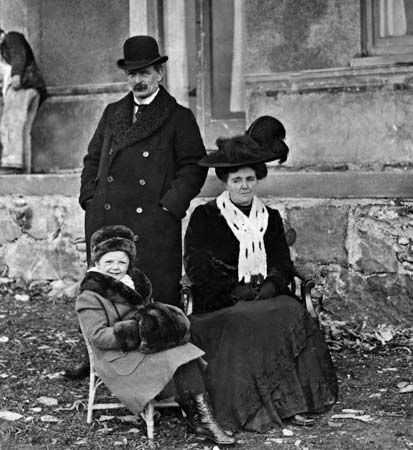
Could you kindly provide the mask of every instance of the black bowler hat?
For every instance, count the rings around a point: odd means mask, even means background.
[[[160,56],[159,49],[157,42],[153,37],[145,35],[129,37],[125,42],[123,48],[124,58],[117,61],[118,66],[122,69],[128,70],[136,70],[144,68],[154,64],[162,64],[168,60],[168,56]]]

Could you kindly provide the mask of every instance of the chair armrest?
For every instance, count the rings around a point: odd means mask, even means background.
[[[181,304],[183,305],[183,309],[186,315],[189,316],[192,314],[193,310],[193,303],[192,284],[189,278],[185,273],[181,278],[180,282],[181,288]]]
[[[307,279],[303,277],[296,273],[294,279],[291,283],[291,289],[294,294],[297,295],[297,284],[299,287],[299,296],[303,304],[311,316],[318,322],[319,320],[319,312],[322,307],[322,295],[316,298],[312,295],[312,291],[316,284],[313,279]]]

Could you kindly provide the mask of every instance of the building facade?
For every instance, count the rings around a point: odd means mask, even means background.
[[[285,124],[290,152],[289,160],[281,167],[273,165],[260,190],[266,202],[279,208],[287,222],[296,229],[298,238],[292,250],[298,269],[306,275],[316,278],[319,289],[324,292],[325,307],[337,317],[351,319],[365,317],[374,323],[411,321],[413,317],[413,227],[412,223],[413,91],[413,3],[405,0],[185,0],[0,0],[1,26],[7,30],[23,31],[31,43],[47,83],[50,96],[39,112],[33,131],[33,171],[40,175],[0,177],[1,220],[7,232],[1,239],[0,259],[9,269],[9,275],[55,280],[75,280],[83,270],[82,213],[76,203],[80,167],[87,145],[105,105],[120,98],[128,90],[115,61],[122,57],[122,42],[132,34],[151,34],[160,41],[161,53],[169,55],[166,71],[166,86],[175,97],[194,111],[208,149],[214,151],[216,137],[240,133],[257,117],[264,114],[274,115]],[[39,272],[35,262],[17,255],[36,244],[48,265],[48,273]],[[217,194],[221,187],[211,174],[196,204]]]

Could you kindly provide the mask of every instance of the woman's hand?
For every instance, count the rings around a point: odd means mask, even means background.
[[[256,296],[257,294],[257,290],[249,283],[245,284],[240,284],[236,285],[233,289],[231,293],[231,298],[235,299],[237,301],[249,301],[253,300]]]
[[[276,290],[274,285],[271,280],[267,280],[266,279],[259,289],[258,293],[255,298],[257,300],[270,298],[275,296]]]

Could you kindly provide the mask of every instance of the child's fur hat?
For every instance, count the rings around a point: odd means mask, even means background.
[[[129,257],[130,263],[132,264],[136,256],[135,236],[131,229],[122,225],[109,225],[101,228],[94,232],[91,237],[91,260],[95,263],[105,254],[112,251],[124,251]]]

